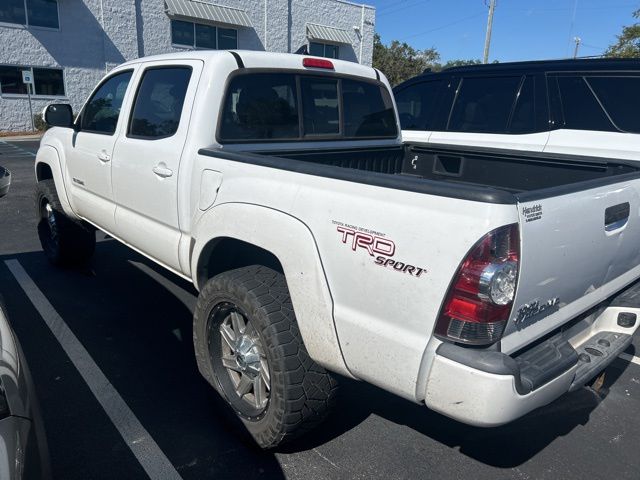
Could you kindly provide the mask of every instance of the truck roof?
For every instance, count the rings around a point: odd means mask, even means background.
[[[144,62],[155,61],[184,59],[201,60],[206,63],[212,62],[231,55],[235,56],[239,65],[248,68],[298,69],[306,70],[302,64],[302,58],[316,58],[306,55],[245,50],[193,50],[143,57],[129,61],[120,66],[126,66]],[[382,75],[371,67],[348,61],[322,58],[330,61],[334,66],[336,73],[351,75],[368,78],[378,78]]]

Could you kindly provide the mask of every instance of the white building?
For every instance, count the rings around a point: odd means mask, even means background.
[[[372,60],[375,8],[342,0],[9,0],[0,0],[0,131],[23,131],[31,128],[27,87],[22,82],[22,69],[31,71],[35,86],[31,93],[33,113],[40,112],[45,105],[52,102],[70,102],[76,111],[101,77],[114,66],[137,57],[197,48],[263,50],[281,52],[294,52],[306,45],[311,54],[343,59],[370,65]]]

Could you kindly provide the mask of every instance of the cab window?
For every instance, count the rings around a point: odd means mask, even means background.
[[[132,71],[125,71],[116,74],[104,81],[93,94],[88,101],[81,116],[81,130],[90,132],[111,135],[115,132],[121,108],[126,91],[132,75]]]
[[[185,98],[191,75],[191,67],[167,67],[157,68],[153,67],[146,70],[143,75],[134,102],[128,132],[129,137],[152,139],[166,138],[175,134],[179,125]]]

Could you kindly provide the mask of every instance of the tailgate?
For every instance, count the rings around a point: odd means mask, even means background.
[[[503,352],[511,353],[563,324],[604,300],[640,275],[640,200],[640,179],[627,181],[538,200],[527,200],[524,194],[518,206],[520,220],[521,248],[520,272],[514,306],[502,343]]]

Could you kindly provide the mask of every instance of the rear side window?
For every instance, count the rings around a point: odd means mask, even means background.
[[[625,76],[613,77],[602,77],[587,77],[586,80],[594,92],[616,127],[623,131],[627,132],[640,133],[640,77]]]
[[[144,73],[135,98],[129,125],[128,136],[149,139],[165,138],[173,135],[177,131],[181,116],[185,97],[191,74],[191,67],[170,67],[168,68],[155,68],[147,69]]]
[[[448,128],[449,131],[487,133],[505,133],[521,82],[521,76],[511,76],[509,77],[475,77],[464,78],[460,87],[450,116]]]
[[[440,97],[439,93],[442,83],[441,79],[436,81],[427,81],[411,85],[399,91],[395,95],[402,130],[430,130],[429,119],[434,113],[437,103],[437,101]]]
[[[379,84],[331,76],[301,75],[290,73],[250,73],[235,76],[228,87],[218,134],[220,141],[241,141],[250,142],[288,140],[319,137],[329,138],[396,137],[397,129],[392,101],[386,89]]]
[[[116,128],[123,100],[130,80],[132,75],[132,71],[125,71],[114,75],[101,84],[88,101],[81,116],[81,129],[86,131],[110,135],[114,133]]]
[[[612,131],[616,130],[591,90],[585,79],[580,76],[562,76],[557,78],[558,85],[560,93],[561,105],[564,121],[564,128],[570,129],[583,130]]]

